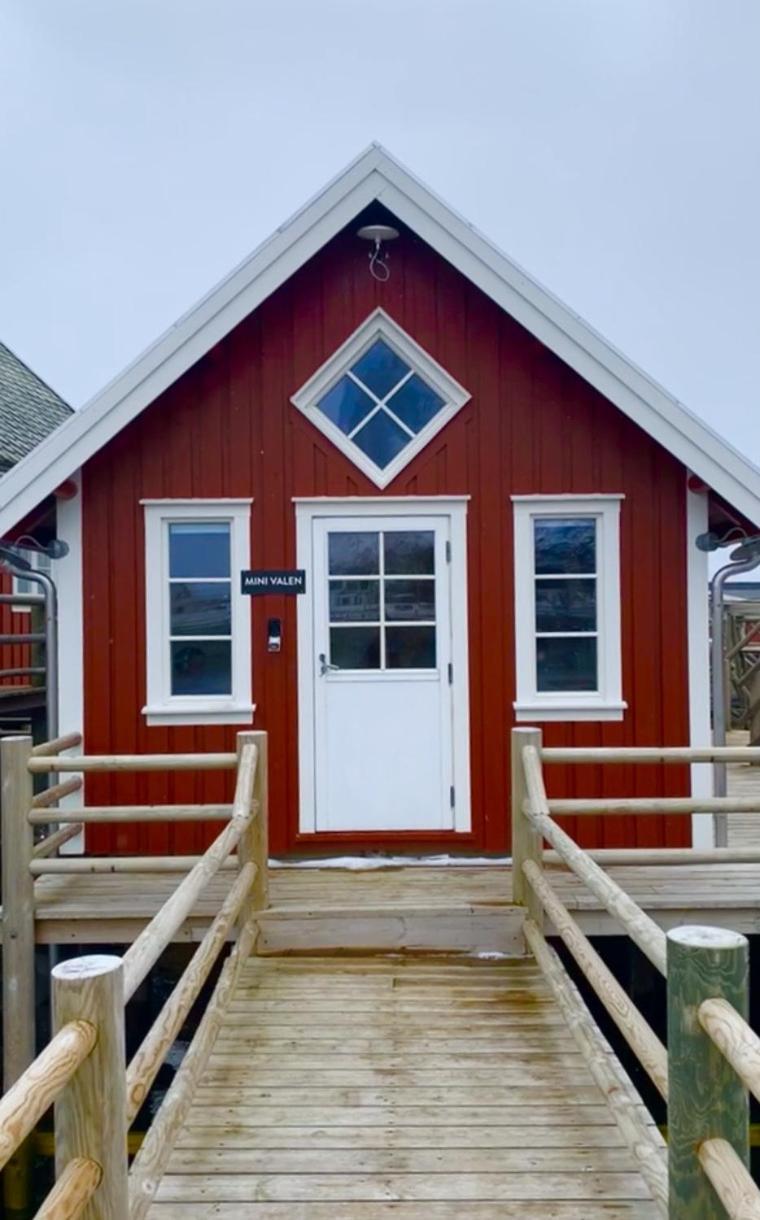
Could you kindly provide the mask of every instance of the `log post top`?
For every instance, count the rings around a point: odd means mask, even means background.
[[[52,971],[53,978],[67,982],[89,979],[107,974],[122,967],[122,958],[116,955],[94,954],[70,959],[57,964]]]
[[[667,932],[667,940],[676,944],[684,950],[694,949],[699,951],[706,950],[723,951],[736,950],[748,945],[747,938],[742,934],[725,928],[701,925],[689,925],[673,929]]]

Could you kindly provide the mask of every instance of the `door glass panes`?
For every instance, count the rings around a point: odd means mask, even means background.
[[[597,544],[597,523],[595,517],[561,518],[542,517],[534,519],[534,595],[536,646],[536,682],[538,692],[598,691],[598,595],[596,566]]]
[[[317,403],[318,409],[350,439],[380,469],[384,469],[445,406],[445,401],[385,340],[377,338],[372,343]]]
[[[364,670],[436,669],[436,597],[434,531],[385,530],[380,531],[332,532],[328,535],[328,594],[330,633],[330,662],[341,669]]]
[[[176,522],[168,524],[169,611],[169,651],[171,692],[172,696],[211,695],[230,695],[232,690],[231,647],[232,643],[230,553],[230,526],[228,522]]]

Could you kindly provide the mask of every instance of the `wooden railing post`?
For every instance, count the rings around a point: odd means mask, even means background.
[[[524,814],[523,807],[528,795],[523,764],[523,749],[527,746],[533,746],[540,754],[542,743],[542,731],[536,728],[513,728],[511,734],[511,825],[513,902],[527,907],[529,915],[541,929],[543,925],[543,911],[524,875],[522,865],[527,860],[532,860],[541,869],[543,852],[541,835],[534,829]]]
[[[732,1146],[746,1168],[749,1164],[749,1118],[748,1093],[729,1063],[702,1028],[698,1016],[699,1004],[711,997],[725,998],[746,1020],[748,1007],[748,941],[743,935],[724,929],[686,926],[667,933],[668,1080],[669,1220],[727,1220],[725,1211],[698,1161],[699,1146],[705,1139],[725,1139]]]
[[[35,1058],[35,967],[34,882],[30,869],[33,846],[33,829],[28,819],[33,797],[33,781],[27,765],[32,751],[31,737],[7,737],[0,744],[0,775],[2,790],[0,826],[2,839],[2,915],[3,949],[2,977],[3,1087],[6,1092]],[[28,1207],[30,1186],[30,1151],[28,1145],[23,1145],[8,1164],[2,1177],[6,1212],[20,1211]]]
[[[56,1031],[73,1019],[89,1021],[98,1030],[95,1047],[55,1103],[55,1148],[56,1174],[60,1175],[73,1158],[85,1158],[96,1162],[102,1170],[100,1185],[81,1215],[83,1220],[128,1220],[126,1068],[124,1022],[124,972],[121,958],[108,955],[92,955],[62,962],[52,971],[54,1024]]]
[[[252,798],[258,805],[258,812],[250,827],[243,835],[238,846],[238,861],[240,869],[249,861],[255,865],[256,872],[250,896],[241,909],[240,917],[243,927],[254,912],[268,907],[268,734],[263,731],[240,732],[237,736],[237,750],[239,759],[245,745],[252,744],[257,747],[258,755]]]

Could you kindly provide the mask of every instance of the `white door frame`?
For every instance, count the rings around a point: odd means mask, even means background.
[[[314,720],[316,663],[311,580],[313,576],[312,557],[313,521],[317,518],[435,516],[448,518],[451,543],[451,566],[450,573],[453,682],[452,687],[452,716],[453,769],[455,790],[454,833],[468,833],[471,829],[467,598],[467,548],[466,527],[468,496],[442,497],[295,497],[297,566],[306,570],[307,594],[298,598],[297,612],[299,759],[299,830],[301,834],[316,833],[315,744]],[[376,832],[387,837],[399,832]],[[453,832],[441,831],[442,836]]]

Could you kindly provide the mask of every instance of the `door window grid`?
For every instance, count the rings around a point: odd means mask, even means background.
[[[329,553],[330,538],[334,538],[345,531],[328,534],[328,611],[330,642],[330,661],[334,661],[334,631],[360,631],[364,629],[376,631],[378,647],[377,664],[339,667],[347,670],[356,669],[361,670],[368,669],[379,672],[402,669],[435,669],[437,650],[435,636],[437,621],[435,614],[435,541],[433,531],[416,531],[418,538],[429,538],[432,572],[387,572],[386,539],[403,537],[410,531],[357,531],[357,536],[376,538],[377,563],[375,572],[364,570],[358,573],[332,573]],[[387,591],[394,586],[398,588],[416,581],[432,586],[433,617],[409,618],[389,616],[387,605]],[[377,585],[377,597],[372,601],[377,607],[377,617],[367,619],[358,617],[343,621],[335,618],[332,593],[335,587],[344,584]],[[427,629],[426,636],[433,632],[432,641],[419,641],[432,645],[431,663],[423,665],[388,664],[389,651],[392,659],[397,635],[402,630],[414,632],[418,629]],[[389,632],[391,646],[389,650]]]

